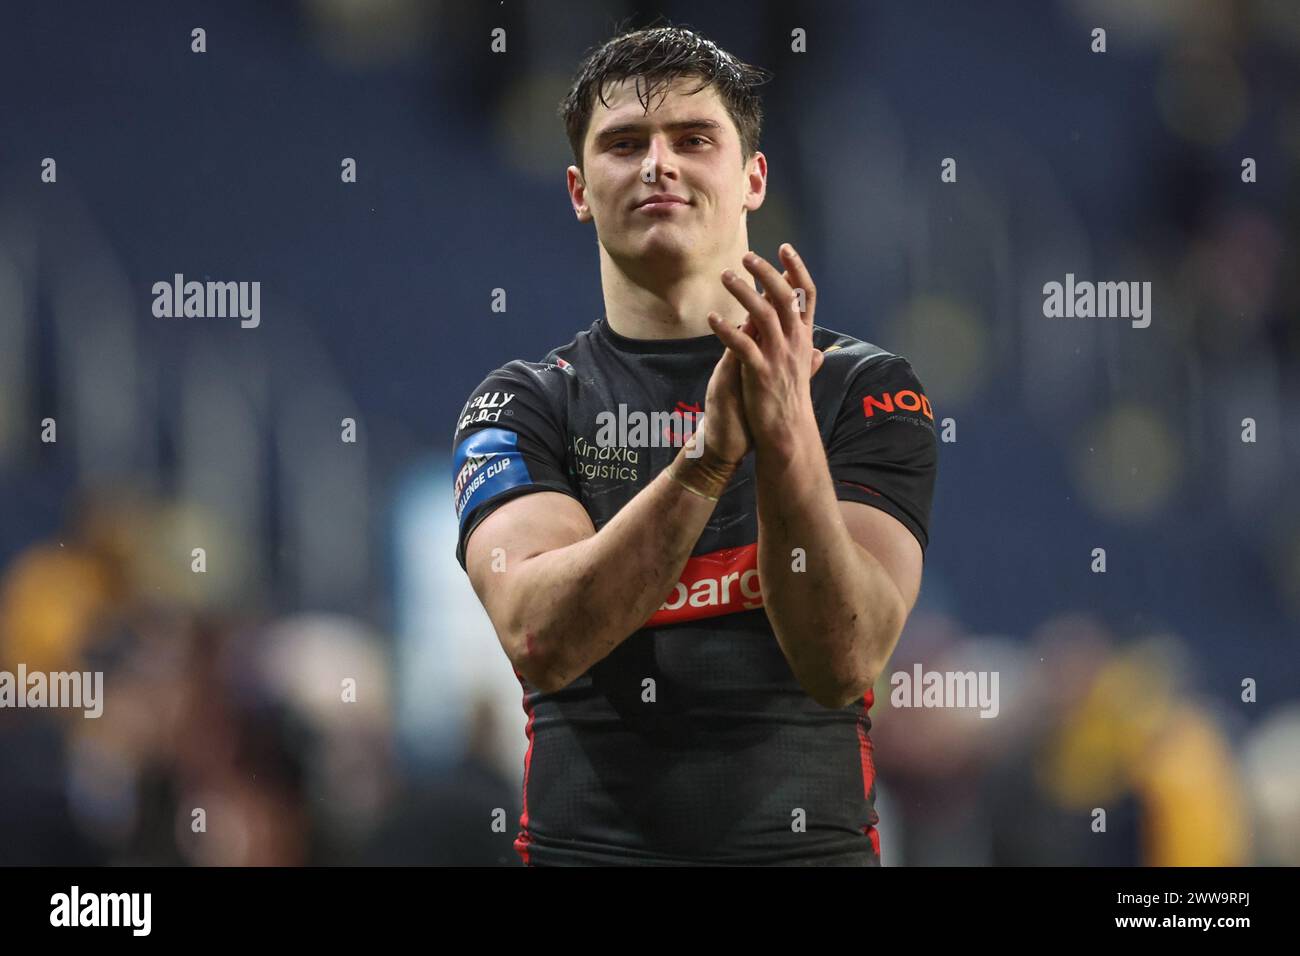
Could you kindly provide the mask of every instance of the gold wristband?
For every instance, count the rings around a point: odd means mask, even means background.
[[[670,478],[694,494],[701,497],[714,502],[719,502],[719,498],[700,491],[692,487],[676,475],[672,464],[665,470]]]

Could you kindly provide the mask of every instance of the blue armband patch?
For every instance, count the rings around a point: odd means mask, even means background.
[[[457,520],[463,525],[464,518],[478,505],[511,488],[533,483],[519,448],[517,433],[502,428],[485,428],[476,432],[462,442],[455,452],[453,464],[455,479],[454,489]]]

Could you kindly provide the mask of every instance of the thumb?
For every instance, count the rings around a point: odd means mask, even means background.
[[[815,349],[812,354],[812,358],[810,370],[810,378],[815,375],[822,365],[824,361],[824,353],[820,350]]]

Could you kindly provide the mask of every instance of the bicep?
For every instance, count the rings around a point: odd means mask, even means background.
[[[880,563],[896,587],[903,605],[904,617],[910,613],[918,598],[923,568],[923,556],[921,547],[915,535],[899,520],[884,510],[858,502],[841,500],[839,506],[850,534],[856,543]]]
[[[499,631],[508,612],[513,577],[508,573],[533,557],[576,543],[595,534],[595,529],[587,512],[575,498],[563,493],[541,491],[515,498],[498,507],[475,527],[466,543],[466,568],[475,591]]]

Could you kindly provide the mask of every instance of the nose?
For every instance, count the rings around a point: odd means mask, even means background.
[[[647,153],[642,163],[641,175],[644,182],[650,183],[657,182],[660,178],[675,176],[675,171],[671,161],[671,153],[667,134],[657,133],[650,137]]]

